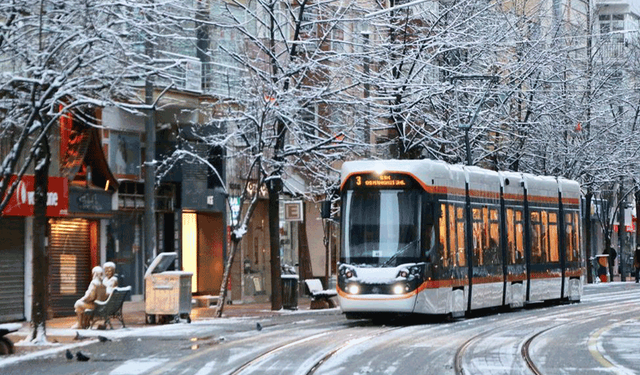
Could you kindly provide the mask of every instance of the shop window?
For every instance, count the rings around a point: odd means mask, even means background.
[[[208,153],[208,161],[211,166],[207,166],[207,188],[210,189],[223,186],[224,172],[224,149],[219,146],[211,147]],[[215,170],[210,167],[212,166]]]
[[[139,135],[136,133],[127,133],[111,131],[110,140],[110,149],[109,162],[112,172],[119,177],[124,177],[134,179],[140,179],[141,153],[141,144]]]

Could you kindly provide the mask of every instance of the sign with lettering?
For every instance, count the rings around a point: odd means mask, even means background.
[[[110,213],[112,210],[112,192],[108,191],[82,188],[75,187],[70,189],[69,196],[69,212],[105,213]]]
[[[33,216],[35,201],[35,180],[33,175],[24,175],[18,184],[17,188],[2,213],[3,216]],[[47,217],[59,217],[68,215],[68,180],[63,177],[49,177],[48,181],[47,196]],[[10,181],[11,185],[15,182],[17,176],[11,176]]]
[[[285,221],[303,221],[303,201],[285,201],[284,204],[284,209]]]
[[[360,174],[350,177],[345,186],[346,188],[355,190],[362,189],[404,189],[415,188],[418,184],[411,176],[399,173],[384,173],[380,174],[374,173],[368,174]]]

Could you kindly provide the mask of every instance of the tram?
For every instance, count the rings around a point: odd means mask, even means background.
[[[515,308],[531,303],[550,301],[580,301],[583,287],[584,264],[580,247],[580,188],[577,182],[568,179],[511,172],[496,172],[473,166],[451,165],[441,161],[427,160],[345,161],[341,173],[341,251],[338,269],[337,288],[340,307],[348,318],[372,317],[379,313],[463,316],[473,310],[505,306]]]

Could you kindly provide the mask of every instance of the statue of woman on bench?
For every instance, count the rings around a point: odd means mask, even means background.
[[[106,292],[107,296],[111,294],[116,287],[118,287],[118,279],[115,273],[116,265],[112,262],[105,262],[103,266],[105,275],[103,282],[106,288]]]
[[[75,302],[74,306],[77,317],[77,323],[71,328],[85,328],[88,322],[85,322],[83,318],[84,314],[83,314],[86,309],[91,309],[95,308],[95,301],[103,301],[107,299],[106,287],[103,283],[104,273],[102,267],[97,266],[92,269],[92,280],[84,296]]]

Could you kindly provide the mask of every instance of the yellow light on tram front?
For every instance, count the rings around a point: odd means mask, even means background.
[[[403,294],[405,289],[403,285],[399,284],[395,284],[397,285],[394,285],[393,290],[394,294]]]

